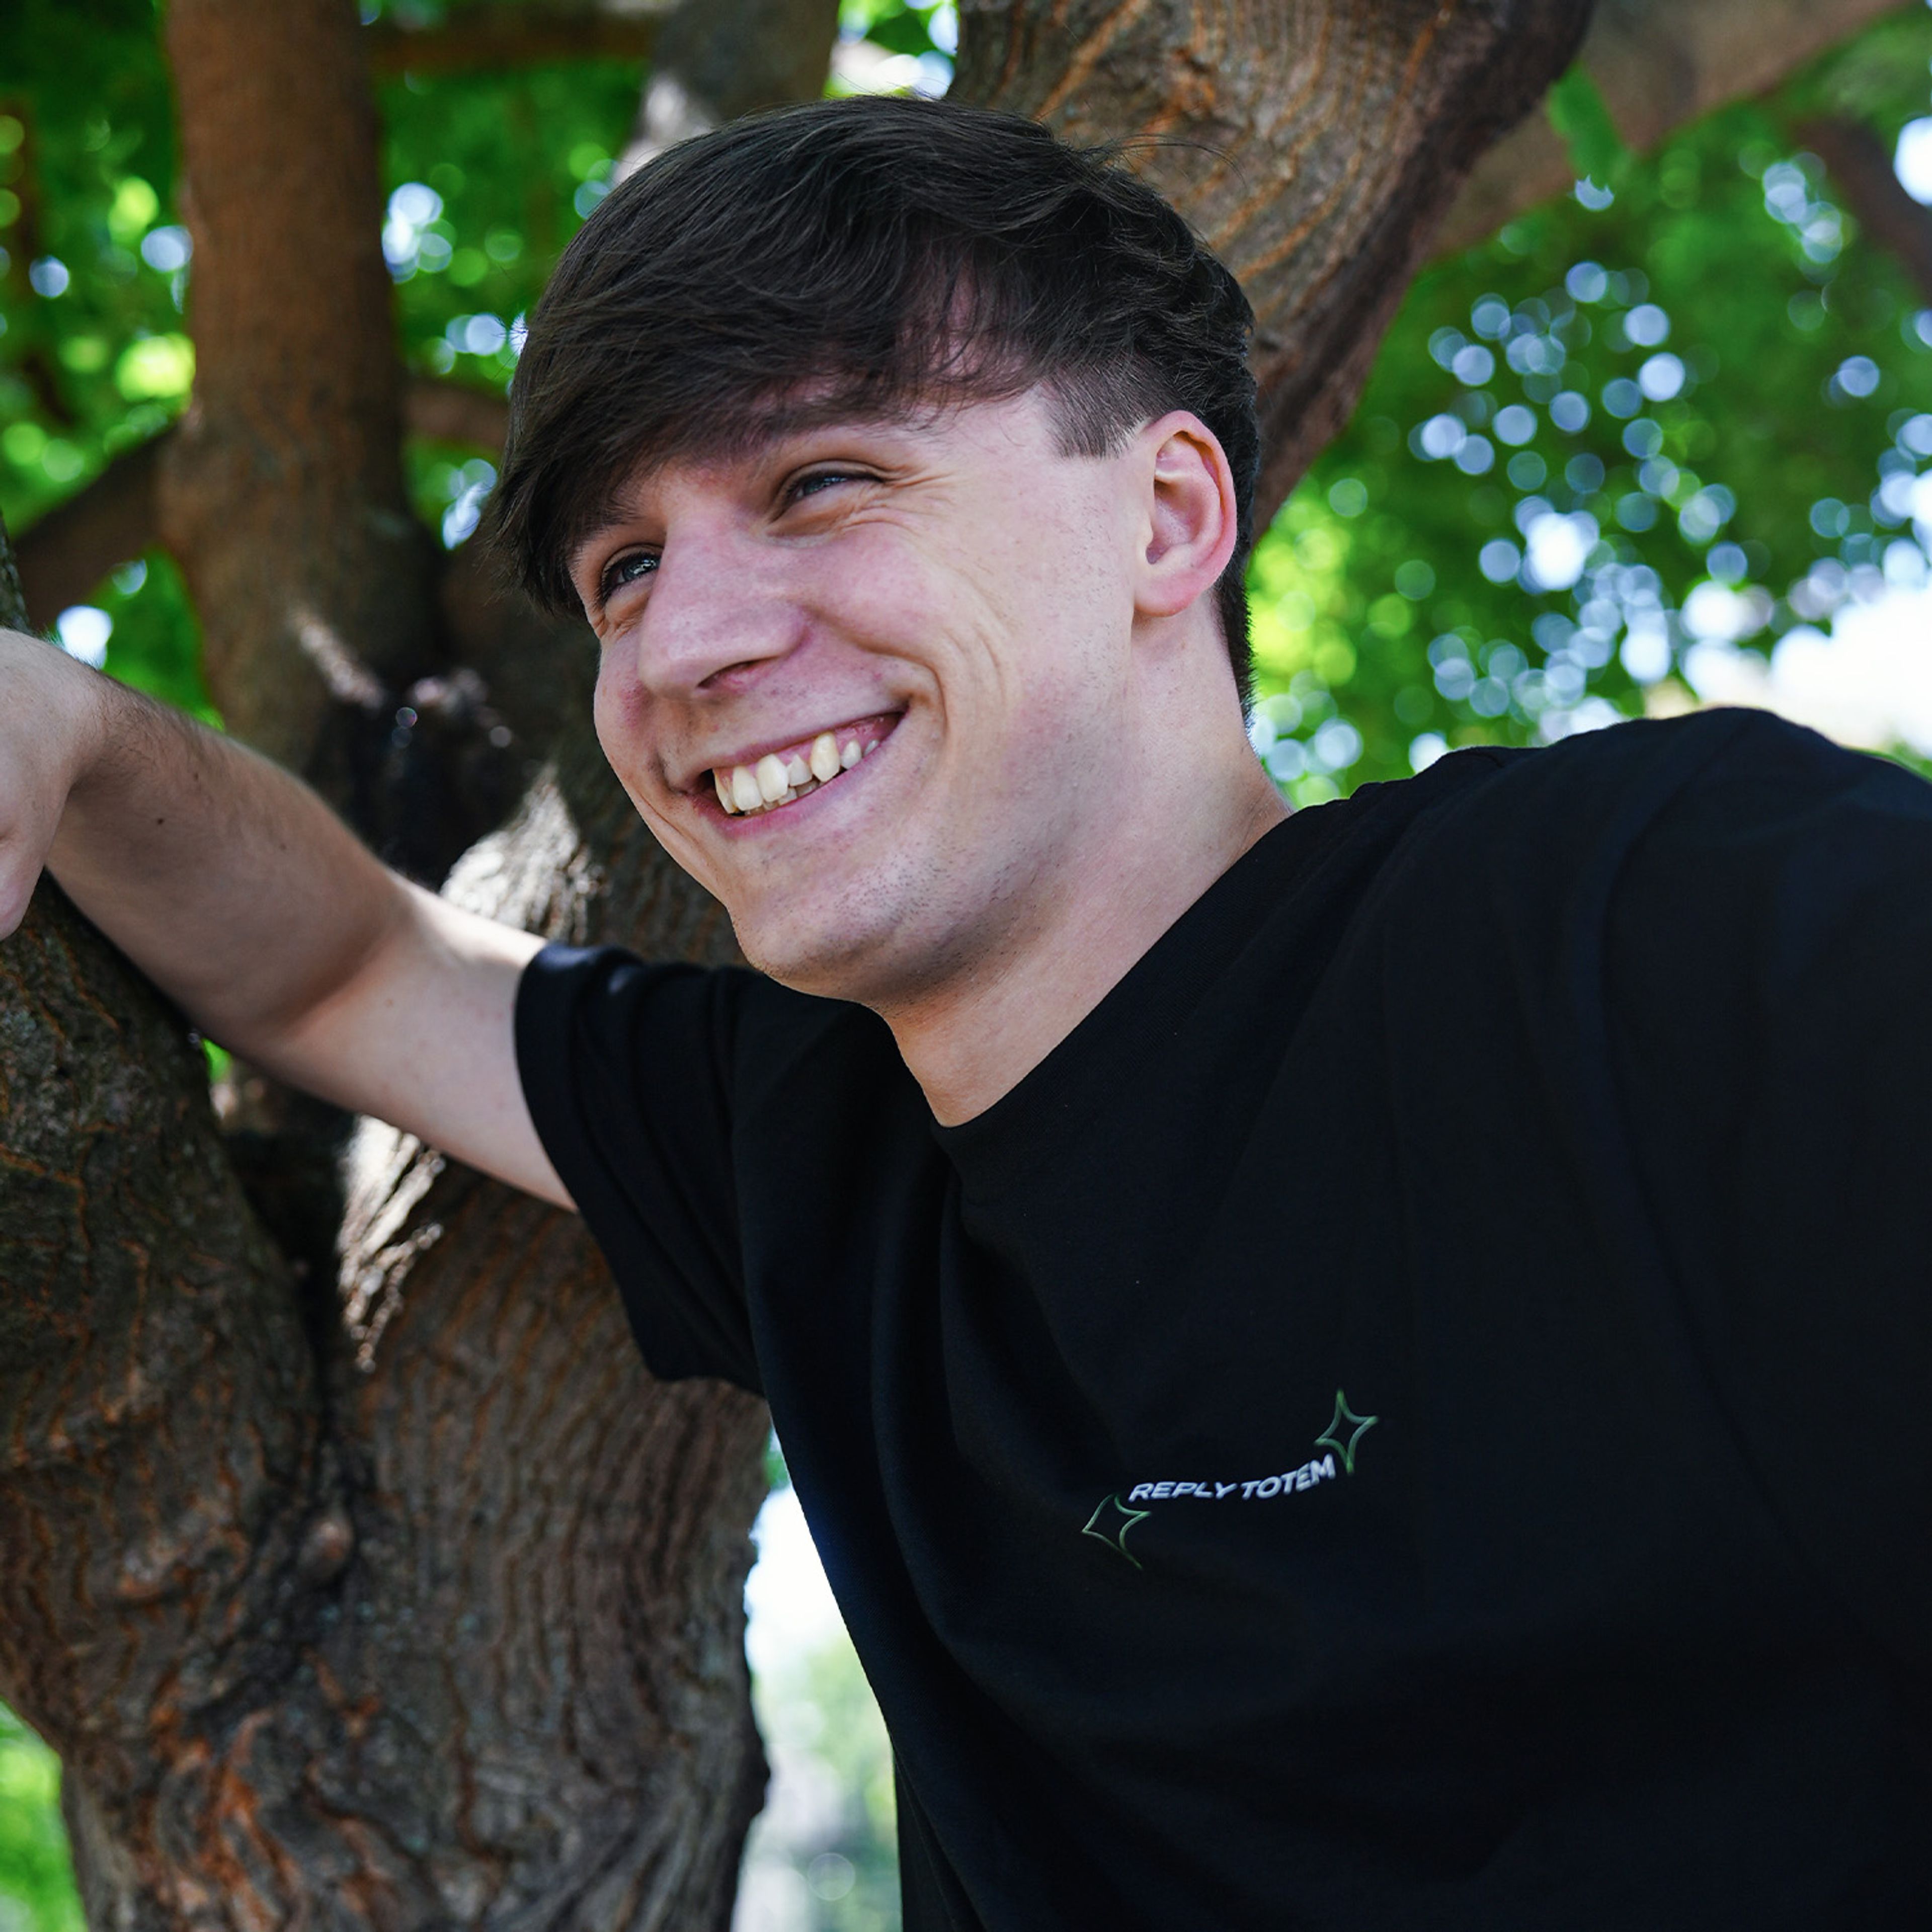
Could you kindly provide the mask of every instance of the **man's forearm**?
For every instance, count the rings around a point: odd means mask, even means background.
[[[247,748],[106,679],[92,678],[90,696],[99,713],[49,855],[49,868],[83,911],[212,1036],[244,1053],[260,1053],[279,1034],[349,982],[407,913],[405,890],[304,784]]]
[[[457,908],[391,874],[298,780],[240,746],[80,667],[40,641],[0,630],[0,938],[18,925],[44,862],[87,915],[212,1037],[281,1078],[353,1110],[374,1114],[518,1186],[568,1205],[530,1118],[515,1060],[512,1023],[520,975],[540,943],[532,936]]]

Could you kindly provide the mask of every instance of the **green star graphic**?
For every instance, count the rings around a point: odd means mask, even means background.
[[[1125,1546],[1124,1537],[1134,1524],[1144,1519],[1150,1512],[1128,1508],[1115,1493],[1101,1502],[1082,1532],[1094,1537],[1116,1551],[1137,1568],[1142,1567]]]
[[[1340,1455],[1346,1473],[1353,1474],[1355,1449],[1363,1434],[1379,1419],[1376,1416],[1358,1416],[1349,1408],[1342,1391],[1337,1389],[1335,1414],[1326,1431],[1316,1439],[1316,1446],[1329,1445]],[[1355,1425],[1345,1442],[1342,1437],[1344,1424]]]

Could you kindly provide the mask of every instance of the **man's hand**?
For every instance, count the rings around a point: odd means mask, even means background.
[[[91,762],[103,725],[97,679],[59,650],[18,633],[0,628],[0,938],[14,932],[25,915],[76,777]]]
[[[535,1132],[521,1093],[512,1029],[517,983],[538,940],[452,907],[386,871],[304,785],[263,759],[20,634],[0,631],[0,936],[16,928],[44,865],[88,916],[213,1039],[278,1077],[353,1110],[384,1118],[486,1172],[564,1206],[571,1204]]]

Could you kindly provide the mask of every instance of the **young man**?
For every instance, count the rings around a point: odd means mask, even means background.
[[[616,772],[668,849],[726,904],[758,976],[549,950],[390,878],[292,781],[28,642],[8,640],[0,759],[8,916],[17,917],[43,854],[85,909],[215,1036],[263,1065],[586,1214],[658,1374],[719,1376],[764,1393],[898,1754],[908,1926],[932,1928],[1905,1925],[1932,1907],[1932,1425],[1924,968],[1932,925],[1932,791],[1901,771],[1748,713],[1625,728],[1532,754],[1481,750],[1289,819],[1245,744],[1244,562],[1256,451],[1245,304],[1232,278],[1148,190],[1023,123],[926,103],[840,102],[741,124],[675,149],[614,193],[566,255],[524,354],[495,537],[539,596],[581,602],[601,640],[597,725]]]

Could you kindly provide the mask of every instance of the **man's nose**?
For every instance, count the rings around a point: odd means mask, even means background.
[[[738,670],[782,658],[800,640],[803,613],[785,593],[778,558],[743,532],[707,530],[674,536],[664,548],[636,635],[636,674],[639,684],[655,697],[688,697]]]

